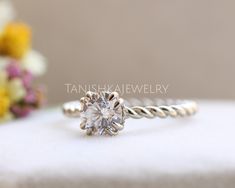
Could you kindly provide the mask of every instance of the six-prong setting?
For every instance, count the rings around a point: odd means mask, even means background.
[[[87,135],[95,135],[93,134],[108,135],[112,136],[118,134],[118,132],[124,128],[124,122],[125,118],[124,111],[124,99],[120,98],[117,92],[98,92],[100,93],[88,91],[86,94],[86,96],[81,98],[80,101],[81,105],[81,109],[80,114],[82,121],[80,125],[81,129],[86,130]]]

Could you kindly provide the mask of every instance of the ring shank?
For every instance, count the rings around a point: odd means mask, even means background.
[[[130,100],[125,108],[125,109],[127,117],[138,119],[145,117],[146,118],[152,118],[156,117],[165,118],[169,116],[170,117],[183,117],[193,115],[196,113],[198,108],[196,102],[187,100],[174,100],[170,99],[164,100],[155,99],[151,100],[149,99],[145,99],[141,101],[136,99],[134,99]]]
[[[70,101],[72,102],[68,102],[64,104],[62,108],[64,115],[66,115],[68,117],[80,117],[81,107],[81,105],[79,101]]]
[[[198,108],[196,102],[192,101],[184,100],[175,100],[169,99],[165,100],[153,99],[145,99],[141,100],[135,99],[130,99],[129,101],[125,101],[124,110],[124,111],[126,118],[132,118],[139,119],[144,117],[147,118],[152,118],[156,117],[165,118],[169,116],[170,117],[183,117],[192,115],[196,113]],[[81,109],[81,105],[79,101],[73,101],[71,102],[65,103],[63,106],[63,112],[66,116],[71,117],[79,117],[80,115]]]

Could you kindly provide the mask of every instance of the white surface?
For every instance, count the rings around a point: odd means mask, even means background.
[[[200,187],[235,187],[235,102],[200,102],[200,112],[195,116],[191,118],[181,119],[159,119],[149,120],[145,119],[137,120],[127,120],[125,129],[117,137],[87,137],[79,128],[79,120],[75,119],[68,119],[62,116],[59,110],[49,110],[36,113],[31,117],[27,119],[18,121],[0,126],[0,188],[17,187],[29,188],[66,187],[70,188],[77,187],[141,187],[145,186],[150,187],[177,187],[181,188]]]

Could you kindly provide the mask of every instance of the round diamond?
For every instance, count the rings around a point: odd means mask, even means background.
[[[113,93],[109,92],[102,92],[98,93],[93,93],[82,102],[81,118],[83,119],[84,128],[95,133],[97,132],[102,135],[108,133],[112,135],[116,133],[119,129],[117,128],[117,124],[120,128],[124,123],[124,120],[123,105],[121,101],[117,95],[114,96]]]

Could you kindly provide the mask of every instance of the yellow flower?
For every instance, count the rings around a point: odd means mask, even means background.
[[[2,118],[6,116],[7,114],[8,116],[10,105],[10,99],[5,88],[0,88],[0,118]]]
[[[0,67],[0,88],[5,88],[5,87],[7,83],[7,78],[8,76],[6,71],[2,70],[1,69]]]
[[[0,123],[12,119],[13,117],[12,113],[10,111],[10,106],[16,102],[18,102],[26,95],[26,91],[21,80],[17,78],[9,80],[7,78],[7,74],[5,71],[1,70],[0,71]]]
[[[26,25],[22,23],[18,23],[12,22],[7,25],[0,36],[0,54],[8,56],[15,58],[20,59],[27,53],[31,46],[31,32],[30,28]]]

